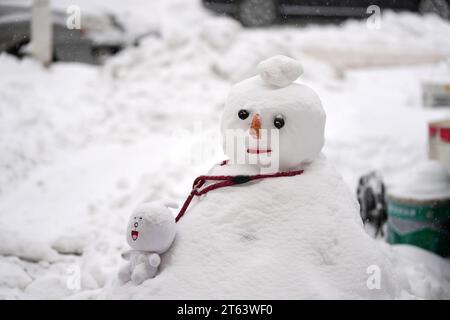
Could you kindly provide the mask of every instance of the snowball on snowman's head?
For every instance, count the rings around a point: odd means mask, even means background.
[[[161,254],[167,251],[171,245],[175,237],[176,231],[175,220],[172,212],[168,209],[169,207],[176,208],[176,204],[162,201],[142,203],[134,210],[130,217],[127,228],[127,233],[126,237],[129,245],[132,249],[142,251],[157,253]]]
[[[304,72],[299,62],[291,58],[282,55],[273,57],[261,62],[258,66],[258,75],[236,84],[232,89],[226,103],[221,125],[223,138],[224,150],[228,157],[232,160],[255,157],[263,156],[277,160],[278,170],[283,171],[296,169],[303,164],[313,161],[321,152],[324,142],[324,132],[326,116],[318,95],[309,87],[293,82]],[[236,142],[236,135],[233,139],[233,132],[245,132],[246,142],[242,143]],[[243,136],[237,133],[238,139]]]

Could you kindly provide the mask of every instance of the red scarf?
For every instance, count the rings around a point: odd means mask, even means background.
[[[297,170],[293,171],[278,172],[270,174],[242,175],[238,175],[232,176],[233,175],[211,176],[203,175],[196,178],[194,181],[192,190],[183,205],[175,220],[177,222],[182,218],[189,206],[194,196],[200,196],[205,194],[212,190],[235,185],[243,184],[251,181],[268,178],[285,177],[294,176],[303,174],[304,170]],[[219,181],[215,183],[201,189],[201,187],[208,181]],[[225,165],[227,161],[225,161],[220,165]]]

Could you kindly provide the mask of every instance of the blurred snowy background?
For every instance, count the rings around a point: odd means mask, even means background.
[[[368,28],[365,20],[349,20],[338,24],[279,25],[268,28],[246,29],[231,18],[217,16],[203,8],[198,0],[150,1],[146,0],[120,1],[54,1],[53,6],[63,9],[72,4],[79,5],[83,13],[112,12],[124,26],[128,36],[147,35],[141,38],[138,46],[129,46],[100,65],[59,62],[46,69],[32,59],[0,54],[0,299],[84,297],[92,296],[113,279],[121,259],[119,253],[126,248],[124,232],[129,213],[141,200],[165,197],[182,203],[194,178],[223,158],[219,141],[219,122],[224,101],[232,84],[255,73],[257,62],[276,54],[288,55],[301,61],[306,72],[300,79],[320,93],[327,116],[325,155],[333,162],[353,193],[359,176],[373,169],[380,169],[389,185],[401,170],[427,158],[427,121],[450,116],[450,109],[427,109],[422,106],[420,83],[448,71],[439,61],[450,56],[450,23],[434,15],[421,16],[413,13],[383,12],[380,29]],[[431,268],[408,269],[408,262],[403,265],[406,273],[417,273],[417,283],[411,283],[407,298],[450,298],[448,263],[442,260]],[[401,259],[417,259],[416,254],[409,251]]]

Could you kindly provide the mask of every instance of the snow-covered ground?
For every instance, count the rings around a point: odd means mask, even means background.
[[[93,297],[100,293],[105,285],[114,281],[121,260],[120,254],[126,247],[124,232],[129,213],[141,200],[155,198],[172,198],[180,203],[188,193],[192,180],[222,158],[219,140],[219,122],[224,101],[232,84],[254,73],[257,62],[275,54],[287,54],[303,62],[305,73],[301,80],[316,90],[322,99],[327,115],[325,154],[343,176],[353,193],[359,175],[378,168],[390,184],[399,173],[426,158],[427,120],[450,117],[449,109],[426,109],[421,106],[420,82],[438,72],[432,60],[450,54],[450,24],[431,16],[423,18],[410,14],[385,14],[380,31],[368,29],[364,21],[347,23],[342,26],[276,27],[266,30],[244,30],[232,20],[212,17],[193,1],[168,1],[165,6],[138,1],[141,11],[112,5],[108,9],[123,13],[125,19],[138,12],[131,20],[160,29],[162,37],[148,37],[140,47],[127,49],[101,67],[59,62],[46,71],[30,59],[19,60],[3,54],[0,58],[0,299],[35,298]],[[398,269],[405,270],[404,291],[399,298],[450,298],[450,274],[449,261],[415,248],[399,246],[393,249]],[[375,64],[396,66],[349,70],[348,66],[371,66]],[[403,65],[425,61],[429,64],[407,66]]]

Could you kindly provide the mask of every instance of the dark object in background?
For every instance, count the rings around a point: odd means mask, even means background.
[[[239,20],[243,25],[251,27],[256,27],[272,25],[282,18],[297,16],[310,17],[314,16],[319,17],[368,17],[367,8],[372,5],[378,5],[382,10],[387,9],[399,11],[407,11],[425,13],[434,13],[446,19],[450,19],[450,0],[342,0],[239,0],[203,0],[204,6],[220,14],[230,14]]]
[[[360,207],[360,214],[364,224],[368,223],[374,226],[376,230],[375,236],[381,235],[383,238],[384,234],[382,227],[387,220],[387,209],[385,195],[385,187],[380,175],[376,172],[372,172],[361,177],[359,180],[357,191],[357,196]]]
[[[96,64],[103,62],[105,58],[118,52],[127,44],[124,28],[119,23],[113,15],[82,15],[82,25],[80,30],[67,28],[66,23],[68,16],[65,12],[52,10],[53,36],[53,61],[69,61]],[[27,54],[26,47],[31,39],[31,6],[0,4],[0,52],[6,52],[21,57]]]

